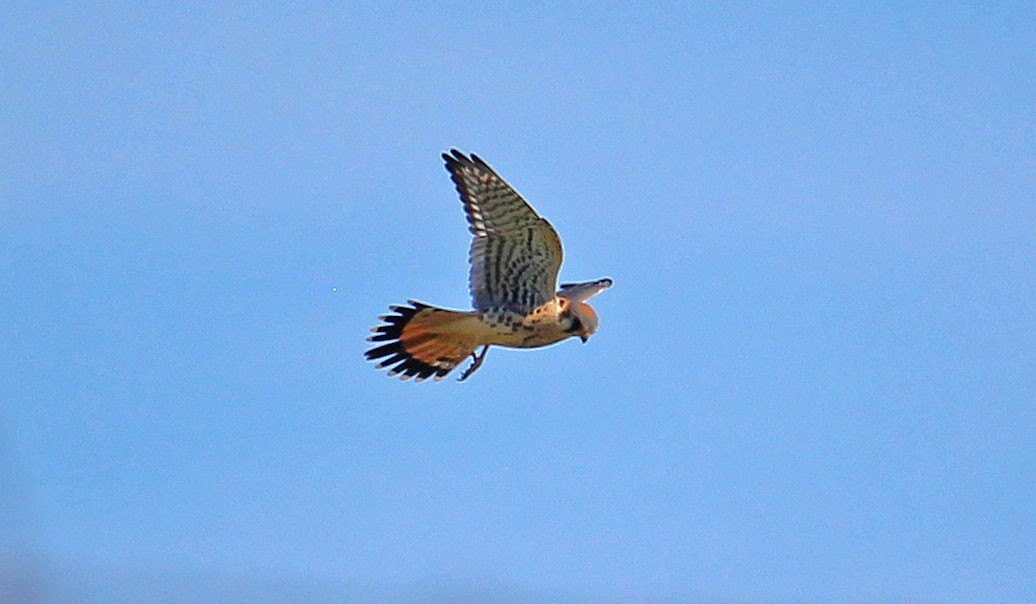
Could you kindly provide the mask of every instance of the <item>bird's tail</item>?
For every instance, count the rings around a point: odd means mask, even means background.
[[[378,317],[384,323],[374,327],[368,341],[378,343],[385,342],[365,352],[365,357],[371,361],[382,359],[376,367],[380,369],[390,367],[389,376],[399,375],[403,381],[414,377],[417,383],[434,375],[436,381],[441,380],[469,356],[481,345],[479,334],[482,323],[475,313],[441,309],[410,300],[408,306],[390,306],[392,313]]]

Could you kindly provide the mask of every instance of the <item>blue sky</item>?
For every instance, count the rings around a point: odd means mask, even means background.
[[[0,562],[0,590],[28,602],[235,602],[413,601],[418,602],[1036,602],[1036,73],[1036,11],[1027,3],[910,5],[594,4],[461,4],[102,6],[13,3],[0,10]],[[387,306],[410,299],[467,309],[467,225],[438,153],[453,147],[483,156],[556,226],[567,248],[562,281],[612,276],[616,286],[595,300],[602,328],[585,347],[574,340],[535,352],[494,350],[471,381],[415,384],[389,380],[362,359],[367,331]]]

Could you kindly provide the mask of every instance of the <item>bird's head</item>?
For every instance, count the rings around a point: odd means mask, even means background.
[[[599,321],[596,312],[587,304],[583,302],[572,302],[567,310],[565,314],[568,324],[566,331],[580,338],[585,344],[591,336],[597,331]]]
[[[585,343],[598,329],[598,317],[596,312],[585,302],[611,286],[614,282],[609,277],[589,282],[562,284],[558,296],[561,306],[563,320],[568,322],[567,332],[577,336]]]

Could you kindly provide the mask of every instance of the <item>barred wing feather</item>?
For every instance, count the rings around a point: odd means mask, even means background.
[[[470,267],[469,284],[474,308],[478,310],[505,309],[525,315],[553,298],[563,254],[560,240],[554,228],[533,209],[524,199],[484,162],[474,154],[469,157],[454,149],[450,154],[443,154],[444,161],[463,203],[473,238],[469,256]]]

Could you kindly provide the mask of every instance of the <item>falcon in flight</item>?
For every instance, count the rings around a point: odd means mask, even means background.
[[[544,347],[574,336],[585,342],[598,328],[598,317],[586,301],[613,285],[609,278],[580,283],[563,284],[556,292],[558,275],[563,255],[561,242],[554,228],[488,165],[476,155],[467,156],[457,150],[441,155],[461,198],[473,238],[469,258],[470,268],[469,285],[474,311],[458,311],[434,307],[410,299],[409,305],[390,306],[392,313],[379,317],[383,324],[374,327],[368,340],[377,345],[364,353],[369,361],[379,360],[378,369],[391,367],[387,375],[420,382],[433,376],[438,382],[470,356],[473,362],[460,376],[462,382],[480,367],[490,346],[529,348]]]

